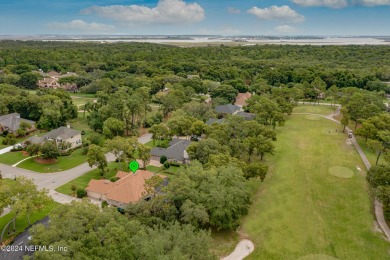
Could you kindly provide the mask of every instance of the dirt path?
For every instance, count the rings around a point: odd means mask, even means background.
[[[376,198],[374,202],[375,212],[375,216],[378,223],[381,229],[385,235],[388,241],[390,242],[390,229],[385,220],[383,212],[383,206]],[[353,134],[351,138],[350,139],[352,143],[356,149],[364,164],[367,170],[371,168],[371,164],[362,150],[356,139],[354,135]],[[336,116],[340,114],[340,111],[341,107],[338,107],[334,114],[328,115],[323,115],[311,113],[294,113],[292,114],[313,115],[325,118],[334,122],[338,124],[342,124],[341,123],[333,117]],[[346,127],[347,134],[350,130],[350,128]]]

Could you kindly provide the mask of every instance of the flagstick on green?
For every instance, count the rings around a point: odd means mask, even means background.
[[[139,168],[139,163],[137,161],[133,161],[129,163],[129,168],[134,174]]]

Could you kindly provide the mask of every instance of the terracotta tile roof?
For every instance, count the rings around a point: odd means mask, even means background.
[[[247,105],[245,101],[253,95],[249,92],[245,92],[247,93],[239,93],[236,98],[236,100],[234,104],[238,106],[242,106],[240,107]]]
[[[87,191],[91,191],[106,195],[115,185],[116,184],[108,180],[99,180],[91,179],[89,183],[87,188],[86,189]]]
[[[155,174],[151,172],[142,170],[137,170],[136,174],[124,172],[119,171],[115,176],[121,179],[115,182],[107,182],[107,180],[92,180],[90,181],[86,190],[96,192],[105,195],[108,200],[112,200],[126,204],[139,201],[144,195],[145,191],[145,181],[153,177]],[[166,177],[162,175],[157,175],[163,178]]]

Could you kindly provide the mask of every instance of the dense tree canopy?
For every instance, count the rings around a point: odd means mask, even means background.
[[[68,248],[66,252],[55,251],[39,251],[34,254],[34,259],[130,259],[214,259],[209,251],[210,237],[206,231],[196,231],[191,225],[168,224],[164,227],[147,227],[136,221],[128,219],[112,208],[99,209],[99,207],[87,201],[73,202],[63,205],[53,211],[50,215],[50,221],[47,227],[41,224],[34,226],[30,232],[32,236],[32,244],[42,246],[54,246],[55,250],[59,246]]]

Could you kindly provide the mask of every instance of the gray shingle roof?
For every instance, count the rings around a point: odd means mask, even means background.
[[[245,120],[252,120],[254,119],[256,115],[251,113],[243,112],[245,111],[241,111],[235,114],[235,115],[244,117]]]
[[[11,131],[14,132],[18,130],[22,121],[26,122],[30,124],[35,124],[35,122],[33,121],[21,118],[20,119],[20,114],[16,113],[13,113],[11,114],[0,116],[0,125],[7,128]]]
[[[209,118],[211,119],[207,120],[206,124],[208,125],[212,125],[214,123],[221,124],[226,120],[223,118],[219,119],[215,118]]]
[[[222,105],[215,107],[215,111],[218,113],[231,114],[233,114],[241,110],[242,109],[238,106],[230,104],[226,104],[228,105]]]
[[[59,138],[64,139],[62,140],[68,139],[79,134],[81,134],[81,131],[76,130],[63,126],[49,132],[42,137],[45,138]]]
[[[186,151],[185,151],[190,144],[191,142],[190,140],[186,140],[174,138],[169,144],[170,146],[167,148],[162,148],[156,147],[151,150],[151,155],[154,156],[159,156],[157,157],[165,156],[169,159],[173,159],[179,161],[183,161],[184,159],[188,159],[188,155]]]

